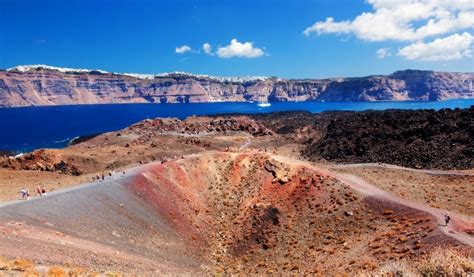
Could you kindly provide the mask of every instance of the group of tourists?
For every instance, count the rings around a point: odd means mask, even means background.
[[[92,177],[92,181],[94,182],[95,181],[106,181],[104,180],[108,177],[103,173],[99,174],[98,172],[96,175],[97,176]],[[112,177],[115,173],[115,171],[109,171],[107,175],[108,175],[109,178],[113,178]],[[123,171],[123,174],[125,174],[125,171]]]
[[[40,196],[46,195],[46,190],[44,186],[38,186],[37,189],[37,195]]]
[[[30,191],[26,188],[22,188],[20,191],[20,195],[21,199],[26,200],[28,200],[31,195]],[[46,195],[46,191],[45,186],[37,186],[37,196],[41,196]]]

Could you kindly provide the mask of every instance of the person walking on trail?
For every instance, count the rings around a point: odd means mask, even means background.
[[[21,199],[26,200],[28,200],[30,195],[29,190],[25,188],[24,188],[20,191]]]
[[[450,214],[445,214],[444,217],[445,222],[445,226],[449,226],[448,225],[451,220],[451,219],[449,215]]]
[[[38,196],[42,196],[42,190],[40,186],[37,186],[37,194]]]

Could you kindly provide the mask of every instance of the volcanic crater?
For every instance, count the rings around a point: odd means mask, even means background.
[[[126,174],[120,173],[107,182],[89,184],[52,193],[45,197],[4,204],[0,216],[0,255],[13,256],[19,253],[24,257],[39,263],[67,264],[102,270],[113,268],[128,272],[195,273],[243,273],[258,274],[281,273],[317,273],[354,272],[376,268],[378,264],[385,261],[420,255],[440,244],[470,249],[438,230],[436,219],[430,214],[364,194],[326,172],[305,163],[257,151],[246,151],[241,153],[223,152],[209,152],[164,162],[155,162],[138,167]]]

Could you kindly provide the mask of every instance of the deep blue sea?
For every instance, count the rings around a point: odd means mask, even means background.
[[[39,148],[59,148],[67,146],[70,140],[78,136],[95,134],[120,129],[147,118],[166,117],[176,117],[182,119],[191,115],[199,115],[229,113],[244,113],[249,114],[296,110],[303,110],[316,113],[321,111],[336,110],[358,111],[365,110],[404,109],[420,109],[467,108],[474,104],[474,99],[466,100],[453,100],[433,102],[407,101],[401,102],[282,102],[274,103],[269,107],[261,108],[255,103],[231,103],[161,104],[117,104],[95,105],[56,106],[38,107],[6,108],[0,109],[0,150],[8,150],[20,153]]]

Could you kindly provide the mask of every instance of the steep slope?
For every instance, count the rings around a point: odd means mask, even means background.
[[[410,70],[396,72],[386,76],[373,76],[354,78],[286,80],[272,77],[256,77],[226,78],[184,73],[174,73],[153,75],[109,73],[101,70],[93,70],[58,68],[40,65],[36,66],[21,66],[0,72],[0,106],[9,107],[16,106],[115,103],[184,103],[230,101],[366,101],[393,100],[437,100],[474,97],[472,85],[474,73],[452,73]]]
[[[438,245],[457,247],[462,250],[471,249],[439,230],[436,218],[429,213],[380,198],[366,189],[357,190],[341,182],[323,171],[301,162],[255,152],[241,153],[215,152],[162,163],[152,163],[138,168],[125,177],[117,176],[111,181],[93,184],[27,201],[0,206],[0,255],[23,257],[42,263],[68,264],[96,268],[100,270],[120,270],[126,272],[160,272],[169,274],[238,273],[258,274],[355,273],[361,270],[374,269],[386,261],[420,257]]]

